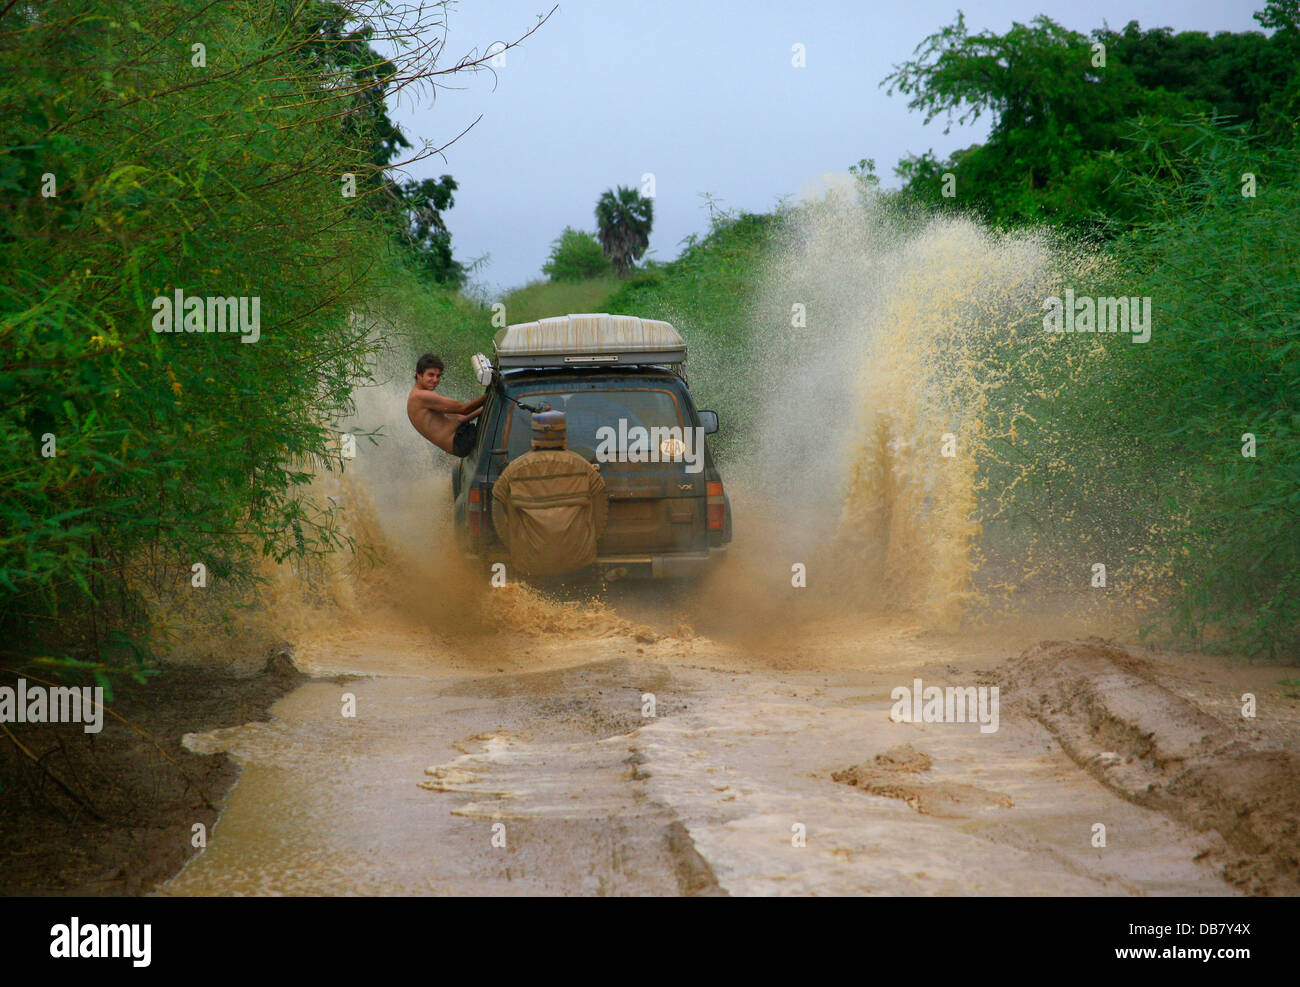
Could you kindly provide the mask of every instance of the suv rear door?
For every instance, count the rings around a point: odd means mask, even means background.
[[[615,435],[635,434],[635,428],[672,427],[683,429],[692,426],[695,415],[684,386],[671,376],[610,375],[593,378],[564,377],[516,392],[516,396],[533,406],[545,403],[566,413],[567,446],[599,466],[610,500],[608,524],[597,548],[601,557],[703,552],[708,548],[704,449],[691,450],[697,461],[629,462],[626,449],[618,449],[616,461],[598,462],[597,449],[601,444],[601,427],[613,428]],[[511,404],[502,441],[511,460],[528,451],[531,441],[531,414]],[[673,451],[665,448],[657,458],[664,458]]]

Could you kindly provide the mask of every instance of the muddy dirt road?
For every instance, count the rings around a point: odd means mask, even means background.
[[[935,894],[1201,895],[1299,893],[1300,701],[1287,692],[1300,670],[1186,656],[1114,657],[1084,647],[1013,664],[1037,643],[1100,636],[1132,641],[1133,621],[1165,607],[1143,587],[1149,575],[1112,564],[1111,583],[1096,587],[1094,561],[1128,555],[1106,497],[1090,506],[1083,547],[1037,536],[1055,523],[997,521],[1012,493],[1039,481],[1033,463],[1011,468],[994,449],[1007,423],[987,419],[987,393],[1004,385],[1011,324],[1053,292],[1060,270],[1045,242],[988,237],[969,224],[935,223],[902,250],[891,238],[871,239],[869,217],[827,205],[764,275],[765,298],[817,300],[820,321],[806,348],[792,350],[780,319],[756,319],[744,353],[757,390],[722,431],[730,437],[723,468],[737,532],[725,566],[697,587],[612,586],[602,601],[548,602],[515,585],[496,590],[457,563],[450,509],[450,463],[410,429],[401,412],[409,367],[358,395],[357,432],[383,426],[385,442],[364,446],[342,475],[318,475],[315,492],[345,506],[348,532],[384,562],[378,569],[344,573],[338,558],[298,573],[277,572],[261,608],[275,639],[292,641],[296,666],[315,677],[275,704],[270,721],[189,736],[190,750],[233,754],[243,772],[204,851],[160,891],[166,894]],[[895,690],[914,691],[1000,692],[997,725],[944,715],[894,722]],[[706,351],[691,374],[699,402],[722,392],[735,365]],[[183,626],[197,659],[229,653],[228,642],[203,645]],[[943,436],[961,437],[956,456],[942,453]],[[1242,717],[1244,694],[1256,697],[1255,717]]]
[[[388,613],[300,640],[294,661],[314,677],[272,708],[273,720],[187,737],[191,750],[232,753],[243,770],[205,850],[159,892],[166,894],[547,894],[1222,895],[1240,893],[1223,875],[1231,854],[1220,835],[1121,797],[1024,707],[1001,665],[1040,637],[1029,627],[1019,642],[1000,631],[943,635],[890,620],[850,617],[804,636],[799,649],[712,638],[655,618],[655,595],[618,600],[616,610],[570,608],[545,631],[509,632],[466,648]],[[1298,703],[1275,694],[1279,669],[1181,661],[1154,664],[1169,688],[1229,723],[1235,697],[1252,690],[1265,697],[1256,744],[1293,745]],[[893,722],[891,692],[920,678],[927,685],[1003,684],[996,732],[973,722]]]

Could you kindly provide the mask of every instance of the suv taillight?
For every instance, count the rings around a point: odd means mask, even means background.
[[[473,537],[478,537],[482,534],[484,506],[482,488],[476,484],[469,491],[467,503],[469,534]]]
[[[709,531],[720,531],[724,530],[725,510],[723,487],[722,482],[707,482],[706,491],[707,527]]]

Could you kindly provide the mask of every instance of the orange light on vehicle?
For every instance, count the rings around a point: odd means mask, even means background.
[[[722,482],[707,482],[706,493],[707,529],[711,531],[720,531],[724,530],[725,512],[725,505]]]
[[[482,532],[482,517],[483,505],[481,488],[475,486],[469,491],[467,505],[470,536],[479,536]]]

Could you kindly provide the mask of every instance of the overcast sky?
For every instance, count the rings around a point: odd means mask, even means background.
[[[1083,34],[1104,23],[1117,30],[1134,18],[1145,28],[1161,26],[1209,32],[1259,30],[1251,15],[1265,0],[1007,0],[866,2],[671,0],[643,3],[564,0],[549,20],[519,47],[509,51],[495,81],[489,73],[455,78],[460,91],[439,90],[436,101],[400,99],[392,114],[412,140],[444,144],[482,113],[479,124],[443,153],[409,167],[412,178],[452,174],[461,187],[447,219],[458,260],[491,257],[475,278],[494,292],[539,278],[551,242],[566,225],[594,231],[594,206],[601,192],[618,184],[640,187],[645,173],[654,174],[656,195],[651,255],[663,261],[676,257],[682,237],[708,227],[702,192],[735,210],[766,211],[827,171],[842,171],[862,158],[874,158],[885,185],[898,185],[891,169],[906,154],[933,148],[941,155],[984,139],[987,119],[944,135],[943,117],[926,126],[901,95],[887,96],[878,83],[922,41],[964,9],[969,31],[1004,31],[1041,13]],[[446,66],[464,53],[520,37],[553,5],[545,0],[466,1],[450,6]],[[793,67],[794,45],[804,45],[806,68]]]

